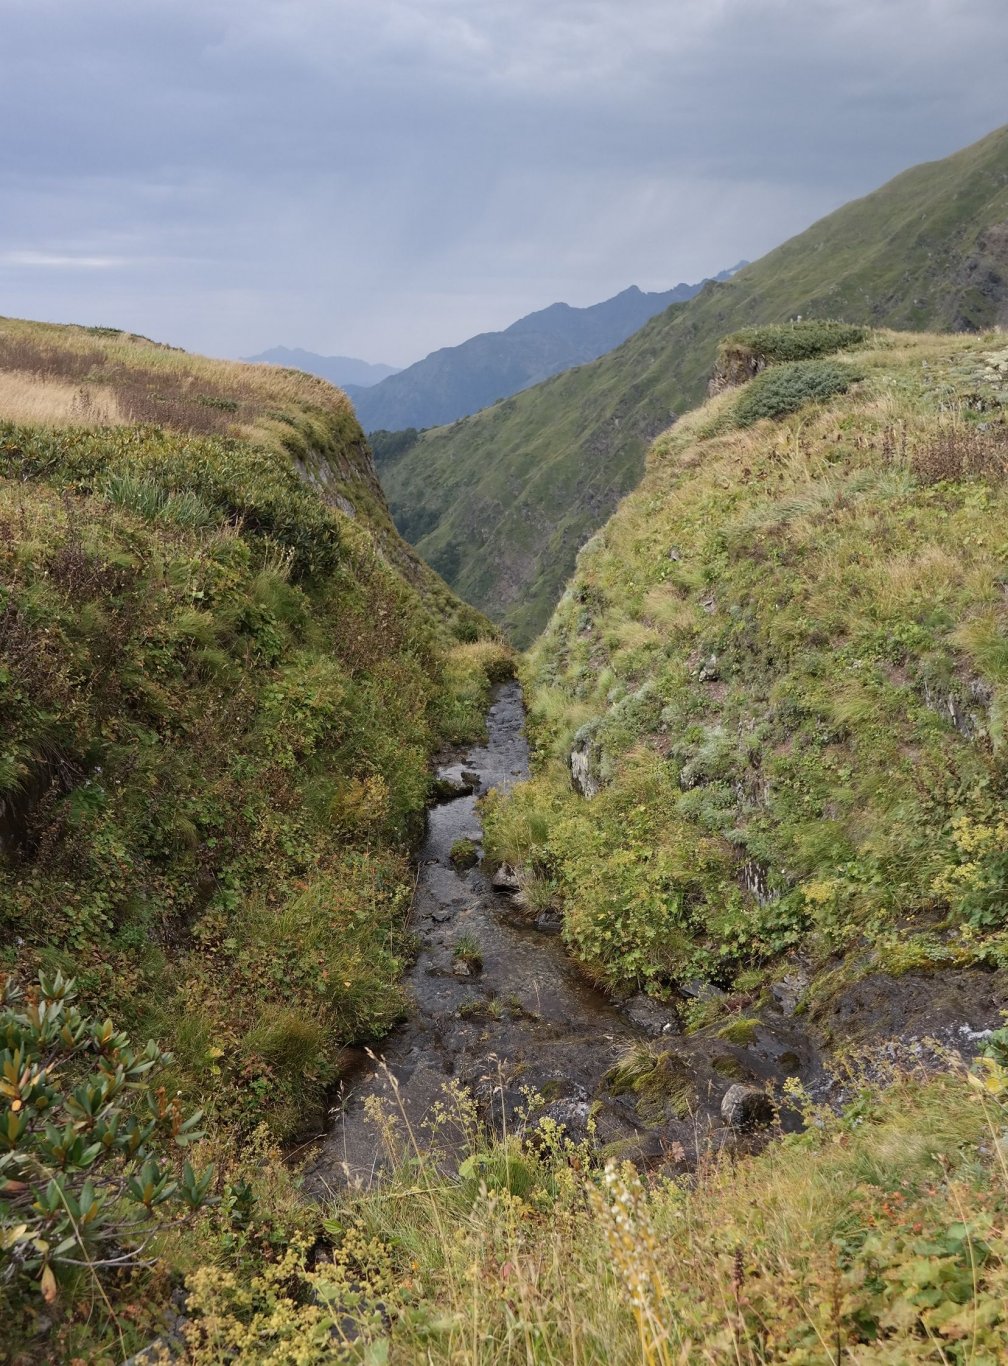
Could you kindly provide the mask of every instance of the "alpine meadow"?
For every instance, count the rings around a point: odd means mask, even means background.
[[[851,1],[828,35],[790,3],[679,7],[674,30],[650,0],[551,11],[442,4],[215,4],[156,16],[98,0],[84,22],[56,0],[36,11],[9,5],[12,109],[27,78],[42,92],[0,169],[24,230],[0,230],[4,313],[33,288],[39,321],[0,316],[0,1365],[231,1366],[997,1366],[1008,1359],[1008,125],[838,208],[750,264],[706,274],[787,233],[835,204],[907,163],[940,121],[938,152],[978,134],[999,55],[996,7],[935,1],[893,45],[893,16]],[[353,379],[349,394],[289,359]],[[948,85],[922,88],[936,51]],[[788,102],[787,146],[771,96]]]

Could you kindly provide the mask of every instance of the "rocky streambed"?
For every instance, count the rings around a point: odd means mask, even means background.
[[[781,1011],[780,1021],[749,1021],[732,1036],[681,1035],[676,1010],[639,997],[618,1005],[589,985],[568,957],[557,930],[532,924],[514,897],[494,887],[479,863],[465,870],[452,861],[452,847],[467,839],[480,851],[482,834],[476,800],[492,788],[505,790],[529,774],[522,699],[517,682],[498,687],[487,717],[488,739],[439,768],[442,787],[471,786],[472,791],[433,807],[420,857],[412,923],[420,947],[405,984],[412,1002],[408,1018],[346,1077],[329,1132],[308,1169],[309,1186],[317,1190],[373,1182],[385,1161],[376,1103],[423,1146],[435,1124],[441,1146],[461,1152],[467,1142],[462,1121],[437,1116],[457,1107],[446,1099],[446,1085],[469,1093],[479,1122],[511,1133],[525,1124],[530,1092],[541,1098],[532,1121],[546,1114],[579,1140],[592,1120],[596,1145],[639,1160],[688,1162],[711,1141],[736,1140],[762,1116],[755,1089],[778,1087],[789,1074],[813,1083],[820,1072],[819,1056],[803,1031]]]

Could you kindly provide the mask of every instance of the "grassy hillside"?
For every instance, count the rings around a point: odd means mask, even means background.
[[[572,569],[577,549],[640,477],[648,444],[673,419],[703,398],[720,338],[743,325],[784,322],[796,314],[902,328],[979,329],[1008,320],[1008,127],[945,160],[913,168],[874,193],[839,210],[722,284],[709,285],[692,301],[671,307],[612,353],[446,428],[426,432],[413,446],[382,464],[380,473],[398,527],[463,596],[502,623],[524,645],[542,628]]]
[[[761,370],[747,386],[724,391],[654,443],[644,481],[582,552],[574,579],[525,668],[536,776],[485,807],[489,852],[519,869],[525,906],[561,910],[566,940],[586,970],[620,994],[645,987],[682,1026],[638,1043],[619,1063],[619,1080],[652,1104],[680,1094],[682,1061],[697,1043],[743,1045],[776,1023],[821,1040],[838,1074],[826,1104],[792,1075],[774,1095],[804,1119],[803,1132],[729,1135],[691,1171],[681,1144],[665,1145],[650,1173],[567,1137],[528,1100],[532,1132],[493,1142],[479,1124],[479,1101],[448,1081],[443,1108],[421,1133],[411,1133],[392,1093],[381,1130],[392,1172],[376,1191],[338,1195],[322,1216],[323,1242],[288,1237],[283,1254],[243,1275],[228,1266],[190,1274],[186,1341],[191,1361],[217,1363],[242,1348],[252,1359],[472,1363],[723,1363],[837,1366],[842,1362],[994,1365],[1008,1354],[1005,1128],[1008,1117],[1008,1030],[987,1035],[985,1056],[968,1067],[956,1049],[982,1039],[961,1022],[995,1026],[1008,996],[1008,932],[1005,703],[1008,696],[1008,347],[1000,332],[965,339],[811,326],[753,329],[725,340],[722,365]],[[471,1155],[450,1161],[460,1128],[471,1136]],[[792,988],[786,1009],[773,988]]]
[[[883,332],[853,349],[777,364],[686,417],[654,444],[644,481],[581,552],[576,574],[528,664],[531,723],[540,775],[497,813],[491,834],[500,858],[527,866],[532,899],[560,902],[569,945],[591,973],[617,989],[669,990],[695,978],[756,998],[797,954],[811,978],[809,1005],[818,1009],[862,974],[976,966],[1001,969],[1007,952],[1005,711],[1008,700],[1008,625],[1004,589],[1008,515],[1008,350],[1002,333],[962,339]],[[794,349],[791,328],[742,335],[725,348]],[[830,347],[835,330],[802,325]],[[571,754],[575,760],[585,800],[571,787]]]
[[[40,974],[74,977],[81,1008],[168,1048],[175,1057],[158,1082],[173,1107],[203,1107],[210,1143],[220,1147],[216,1192],[228,1190],[228,1164],[255,1131],[284,1140],[318,1129],[327,1086],[339,1075],[342,1047],[380,1036],[403,1008],[399,986],[412,884],[409,854],[422,824],[432,750],[480,731],[489,677],[508,665],[486,621],[460,603],[399,539],[389,520],[361,432],[343,394],[303,375],[212,362],[103,330],[49,327],[0,322],[0,987],[27,986]],[[19,1253],[0,1267],[0,1360],[16,1324],[27,1332],[25,1360],[99,1359],[88,1328],[65,1300],[47,1315],[56,1337],[31,1338],[45,1322],[16,1272],[27,1234],[4,1204],[23,1169],[0,1169],[0,1221]],[[0,1093],[6,1101],[0,1159],[16,1162],[20,1117],[32,1092],[12,1015],[0,1021]],[[52,1130],[49,1160],[95,1162]],[[81,1061],[79,1049],[63,1068],[72,1087]],[[159,1295],[114,1282],[115,1294]],[[70,1125],[92,1103],[69,1103]]]

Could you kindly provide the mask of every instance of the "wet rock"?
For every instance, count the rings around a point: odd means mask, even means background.
[[[443,804],[472,794],[475,786],[470,782],[459,781],[449,778],[437,778],[431,781],[428,792],[428,802],[433,805]]]
[[[759,1089],[736,1083],[730,1087],[723,1097],[721,1105],[721,1116],[724,1123],[733,1129],[744,1130],[765,1126],[772,1122],[774,1114],[772,1103],[766,1093]]]
[[[724,999],[726,993],[712,984],[698,979],[679,984],[680,990],[685,995],[705,1002]]]
[[[495,870],[491,879],[491,885],[495,891],[512,895],[516,894],[522,889],[517,872],[510,864],[504,863]]]
[[[810,979],[807,969],[798,966],[794,971],[788,974],[779,981],[771,984],[771,992],[783,1014],[789,1017],[794,1015],[799,1001],[809,985]]]
[[[547,908],[537,913],[532,924],[535,929],[544,933],[551,934],[559,932],[563,926],[563,918],[561,912],[553,908]]]
[[[536,1118],[552,1120],[556,1124],[564,1129],[566,1137],[576,1144],[589,1138],[588,1124],[592,1107],[587,1099],[571,1097],[553,1101],[546,1105]]]
[[[468,1092],[476,1106],[479,1119],[490,1131],[499,1136],[515,1132],[519,1125],[519,1118],[527,1104],[526,1098],[519,1088],[490,1075],[470,1075],[460,1083]]]
[[[472,770],[462,769],[460,774],[462,782],[470,785],[471,790],[479,790],[481,783],[481,775],[477,772]]]
[[[965,1048],[967,1057],[976,1054],[983,1030],[997,1028],[1008,1005],[1008,984],[1003,973],[980,968],[948,969],[939,973],[907,972],[895,977],[885,973],[873,973],[841,991],[814,1011],[816,1026],[832,1037],[864,1043],[882,1040],[901,1043],[926,1036]]]
[[[650,1037],[680,1033],[679,1022],[675,1012],[668,1006],[663,1005],[642,993],[638,993],[622,1005],[622,1010],[627,1019]]]

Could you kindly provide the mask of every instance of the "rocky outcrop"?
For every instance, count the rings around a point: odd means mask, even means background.
[[[517,895],[521,889],[521,885],[518,873],[510,864],[503,863],[494,872],[491,879],[491,885],[494,891],[500,892],[509,895]]]
[[[737,346],[726,350],[719,356],[717,364],[707,386],[707,397],[714,397],[726,390],[742,386],[766,368],[768,363],[767,358],[745,347]]]
[[[587,799],[592,799],[597,795],[600,789],[600,784],[591,772],[591,764],[592,750],[589,742],[583,742],[570,753],[570,766],[572,785],[577,792]]]

